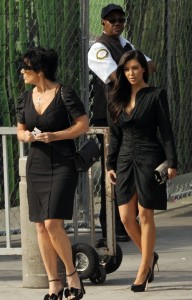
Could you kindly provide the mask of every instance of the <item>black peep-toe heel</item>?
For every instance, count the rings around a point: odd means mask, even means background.
[[[51,295],[47,294],[45,295],[44,300],[62,300],[63,298],[63,293],[64,289],[61,289],[58,293],[58,295],[57,295],[53,293]],[[49,282],[56,281],[60,281],[60,279],[51,279],[53,280],[49,280]]]
[[[66,288],[64,292],[65,296],[65,298],[71,297],[72,296],[71,300],[77,300],[82,299],[84,294],[85,294],[85,290],[83,284],[82,279],[79,277],[81,288],[79,288],[81,289],[72,287],[70,288]],[[75,271],[68,275],[65,275],[68,277],[72,276],[77,272],[75,269]]]
[[[158,273],[159,271],[158,262],[159,256],[155,251],[154,253],[153,256],[154,254],[152,269],[151,270],[151,274],[148,280],[149,284],[150,283],[154,280],[154,271],[155,265],[157,265]]]

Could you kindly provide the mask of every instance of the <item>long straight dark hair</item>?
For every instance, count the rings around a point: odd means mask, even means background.
[[[127,62],[133,59],[137,60],[140,64],[144,70],[143,77],[144,80],[147,84],[148,80],[148,66],[147,61],[145,57],[141,51],[137,50],[130,50],[123,54],[120,60],[118,67],[116,71],[116,80],[113,89],[110,94],[109,97],[108,107],[111,117],[114,122],[117,122],[117,119],[121,111],[124,109],[128,102],[130,98],[131,92],[131,85],[127,79],[124,73],[124,67]]]

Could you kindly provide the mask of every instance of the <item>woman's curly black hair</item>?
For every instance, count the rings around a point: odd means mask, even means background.
[[[56,74],[58,62],[58,56],[54,49],[45,48],[38,46],[40,47],[34,47],[30,49],[25,53],[22,56],[22,60],[23,62],[28,64],[32,67],[35,72],[42,71],[44,74],[45,78],[50,79],[48,80],[55,81],[56,79]]]

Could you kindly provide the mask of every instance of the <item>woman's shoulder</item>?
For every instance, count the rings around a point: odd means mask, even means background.
[[[66,102],[70,101],[74,101],[76,102],[80,101],[80,99],[75,89],[69,85],[65,85],[61,84],[61,95],[63,99],[64,97]]]
[[[72,100],[77,101],[79,100],[79,98],[74,88],[73,89],[70,85],[62,84],[60,85],[61,91],[61,95],[63,99],[64,96],[66,101]]]
[[[76,92],[71,86],[67,85],[61,85],[61,96],[68,111],[70,111],[71,115],[75,116],[78,115],[79,117],[79,114],[82,115],[86,114],[84,106],[80,98]]]
[[[30,90],[26,90],[21,92],[18,99],[18,104],[24,104],[29,98],[30,97],[32,96],[32,89]]]
[[[166,97],[167,93],[165,89],[161,87],[159,87],[151,86],[147,88],[147,92],[148,96],[153,98],[154,100],[157,99],[164,97]]]
[[[164,90],[164,88],[156,86],[148,86],[146,89],[148,90],[148,92],[155,93],[162,92],[160,91]]]
[[[60,88],[62,89],[64,93],[73,92],[74,90],[70,85],[66,84],[60,84]]]

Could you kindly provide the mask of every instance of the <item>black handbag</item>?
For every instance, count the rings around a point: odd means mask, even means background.
[[[98,161],[101,155],[101,151],[97,143],[94,138],[88,138],[83,144],[80,148],[81,149],[77,150],[74,157],[75,161],[76,170],[79,172],[85,172],[97,161]]]
[[[95,139],[93,138],[86,138],[86,139],[82,145],[79,149],[76,148],[76,151],[74,156],[75,166],[77,171],[80,172],[87,172],[90,167],[97,161],[98,161],[101,155],[101,151],[99,146]],[[61,88],[61,95],[62,99],[67,111],[69,123],[72,124],[71,120],[72,120],[70,113],[67,108],[65,104],[65,101],[63,93],[63,88]],[[76,147],[76,143],[75,146]]]
[[[168,178],[168,163],[166,159],[163,163],[158,166],[155,170],[155,178],[160,185],[166,182]]]

